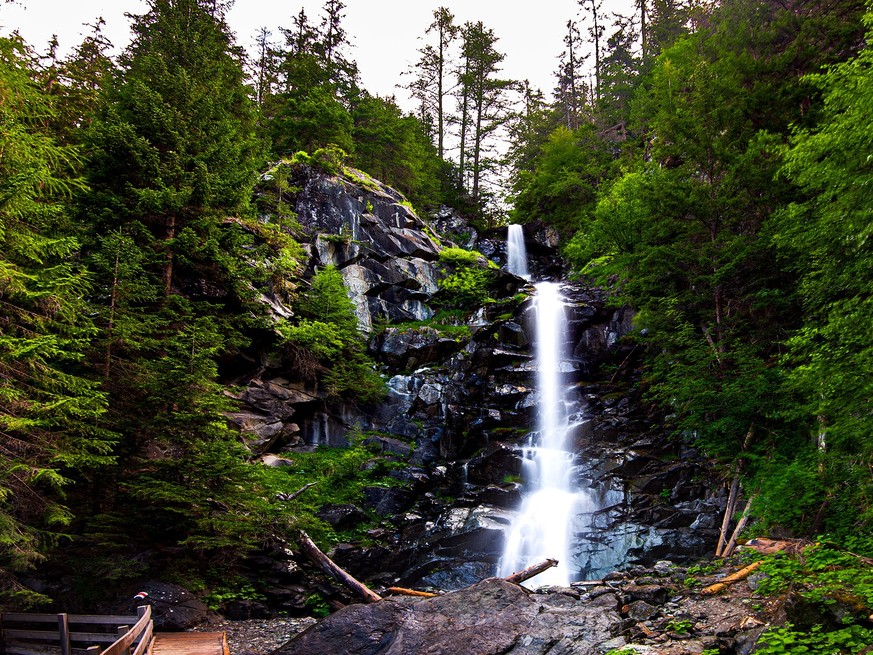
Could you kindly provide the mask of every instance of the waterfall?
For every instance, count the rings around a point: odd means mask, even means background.
[[[564,378],[566,367],[565,305],[557,283],[542,282],[535,285],[534,310],[536,314],[535,355],[537,395],[537,430],[531,433],[523,452],[523,472],[525,487],[520,513],[509,530],[503,555],[498,566],[498,575],[503,577],[548,558],[558,559],[559,564],[534,578],[537,585],[568,585],[575,572],[570,560],[571,547],[578,516],[591,511],[592,502],[588,494],[578,489],[573,480],[575,457],[569,450],[568,435],[571,429],[571,390]]]
[[[526,279],[531,279],[528,270],[526,250],[522,226],[517,224],[512,224],[508,226],[507,242],[507,270],[513,274]]]

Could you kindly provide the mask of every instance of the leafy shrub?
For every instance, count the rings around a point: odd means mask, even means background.
[[[489,288],[494,278],[494,272],[491,263],[480,253],[459,248],[445,248],[440,253],[440,260],[443,265],[442,269],[444,276],[438,283],[442,292],[442,303],[448,307],[461,307],[469,309],[483,304],[491,300],[489,296]]]
[[[761,655],[805,654],[810,655],[852,655],[860,652],[866,646],[873,644],[873,632],[858,625],[851,625],[841,629],[826,632],[819,626],[814,626],[808,631],[795,631],[791,625],[787,625],[766,631],[760,638],[755,653]]]
[[[352,398],[365,402],[374,402],[384,397],[386,390],[384,381],[375,369],[375,364],[366,354],[364,338],[359,331],[353,303],[348,296],[340,273],[334,266],[327,266],[313,276],[310,292],[298,303],[298,310],[304,316],[294,325],[286,324],[279,327],[284,354],[301,377],[311,382],[320,381],[330,396]]]

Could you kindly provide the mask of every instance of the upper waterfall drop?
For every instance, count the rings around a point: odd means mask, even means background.
[[[510,273],[529,280],[530,276],[528,268],[526,248],[522,226],[518,224],[512,224],[508,226],[507,241],[507,269]]]

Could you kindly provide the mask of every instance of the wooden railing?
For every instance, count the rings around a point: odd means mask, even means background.
[[[46,647],[58,648],[62,655],[76,655],[82,653],[90,655],[144,655],[149,652],[153,636],[153,624],[150,606],[137,607],[137,616],[119,616],[56,614],[0,613],[0,652],[6,655],[46,655]],[[115,625],[115,633],[104,631]]]

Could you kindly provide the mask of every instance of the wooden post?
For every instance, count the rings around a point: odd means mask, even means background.
[[[119,638],[127,634],[130,630],[129,626],[123,626],[117,626],[117,635]],[[120,652],[120,655],[130,655],[130,648],[126,648]]]
[[[305,532],[299,531],[297,540],[301,549],[308,557],[328,574],[361,597],[367,602],[375,602],[381,600],[382,598],[341,568],[318,548]]]
[[[57,615],[58,626],[60,646],[62,655],[71,655],[71,644],[68,618],[68,614],[62,613]]]
[[[752,505],[756,495],[752,495],[748,500],[742,515],[736,526],[730,539],[725,547],[723,554],[724,557],[730,557],[735,549],[736,543],[739,535],[745,527],[748,521]]]

